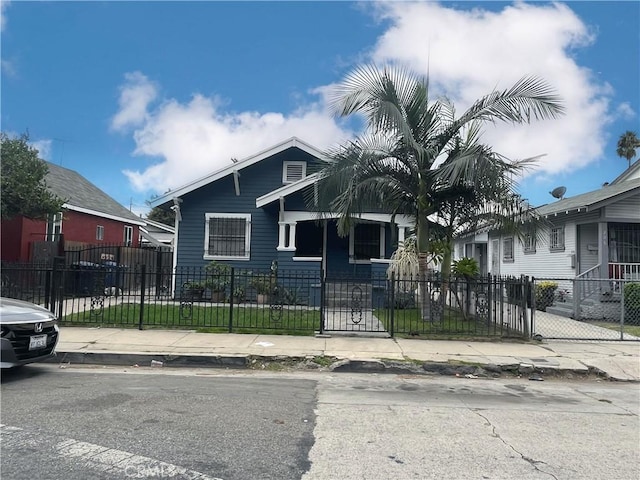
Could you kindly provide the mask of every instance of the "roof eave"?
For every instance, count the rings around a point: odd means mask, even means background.
[[[200,188],[233,173],[234,170],[238,171],[250,166],[285,150],[289,148],[296,147],[322,160],[327,160],[323,152],[296,137],[292,137],[274,146],[268,148],[258,153],[231,164],[201,178],[191,182],[179,188],[154,199],[149,202],[151,207],[156,207]]]

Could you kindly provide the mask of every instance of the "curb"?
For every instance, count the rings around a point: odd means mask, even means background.
[[[241,355],[237,356],[207,355],[173,355],[161,354],[98,352],[57,352],[56,356],[48,360],[48,363],[92,365],[112,365],[123,366],[142,365],[156,367],[168,366],[173,367],[184,367],[239,368],[247,368],[249,364],[249,357]]]
[[[56,356],[48,359],[46,363],[58,363],[63,369],[65,364],[70,365],[150,366],[154,367],[264,369],[268,366],[299,367],[303,370],[323,370],[335,372],[419,375],[430,376],[438,375],[471,378],[525,377],[535,381],[542,381],[546,378],[584,378],[595,377],[612,381],[622,381],[630,383],[640,383],[639,381],[621,379],[609,376],[606,372],[592,367],[576,369],[543,368],[521,363],[498,364],[466,364],[453,361],[445,362],[419,362],[408,360],[352,359],[340,359],[327,356],[322,364],[314,362],[313,357],[286,356],[226,355],[203,355],[144,353],[74,351],[70,352],[58,351]]]

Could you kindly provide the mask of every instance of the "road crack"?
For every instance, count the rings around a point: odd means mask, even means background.
[[[548,472],[544,470],[539,467],[540,464],[549,465],[545,462],[540,460],[536,460],[529,457],[525,455],[504,439],[497,431],[495,425],[484,415],[475,409],[469,409],[474,413],[484,420],[485,420],[486,424],[492,428],[492,436],[497,438],[525,461],[531,465],[535,470],[541,473],[548,475],[554,479],[557,480],[559,479],[552,473]]]

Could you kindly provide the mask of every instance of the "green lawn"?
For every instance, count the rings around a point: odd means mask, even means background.
[[[268,307],[256,306],[233,306],[232,332],[237,333],[252,333],[302,335],[312,335],[320,328],[320,311],[298,308],[273,310]],[[216,333],[229,332],[230,310],[228,306],[201,306],[194,303],[191,308],[182,308],[178,305],[164,304],[151,304],[144,307],[143,328],[173,328],[194,329],[198,331]],[[125,304],[106,307],[97,315],[89,311],[76,313],[62,317],[60,324],[70,326],[101,326],[138,328],[140,316],[140,304]]]
[[[420,309],[400,309],[394,311],[394,332],[397,337],[408,337],[429,336],[430,338],[469,337],[520,336],[516,335],[510,335],[510,330],[493,324],[489,326],[484,322],[479,322],[472,318],[465,319],[459,311],[449,308],[445,308],[444,319],[440,322],[423,321]],[[375,314],[389,332],[391,326],[390,311],[386,309],[377,309]]]
[[[614,330],[620,332],[620,323],[608,322],[601,321],[599,322],[589,321],[590,324],[609,329]],[[632,325],[626,324],[622,327],[624,332],[631,335],[640,337],[640,325]]]

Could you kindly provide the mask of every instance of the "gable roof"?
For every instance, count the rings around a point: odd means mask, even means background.
[[[174,190],[168,192],[154,199],[149,202],[152,207],[158,206],[191,192],[220,179],[257,163],[276,154],[286,150],[292,147],[296,147],[319,159],[324,159],[325,156],[323,152],[296,137],[292,137],[258,153],[231,164]]]
[[[175,237],[175,227],[171,226],[145,218],[144,220],[145,225],[140,227],[140,233],[143,243],[148,242],[155,246],[163,246],[172,245]]]
[[[536,209],[538,214],[546,216],[563,212],[568,213],[574,211],[592,211],[605,205],[620,197],[624,197],[638,193],[636,190],[640,191],[640,178],[638,178],[614,184],[611,184],[594,191],[559,200],[553,203],[541,206]]]
[[[137,225],[145,225],[141,219],[75,171],[47,162],[46,161],[49,170],[45,178],[48,190],[64,200],[63,207],[70,210]]]
[[[614,180],[611,183],[611,185],[620,183],[625,181],[629,179],[640,178],[640,160],[636,160],[636,161]]]

